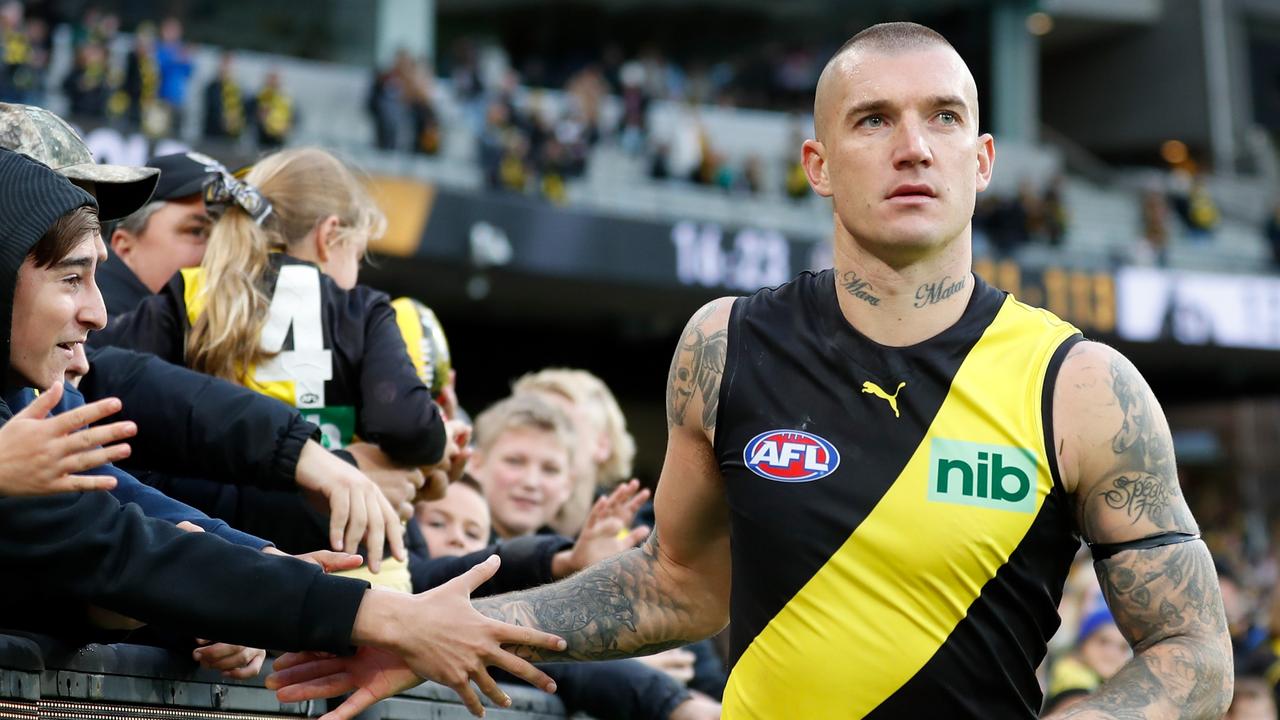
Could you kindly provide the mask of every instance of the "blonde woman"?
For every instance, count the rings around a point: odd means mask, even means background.
[[[208,190],[210,204],[226,206],[210,233],[209,248],[200,267],[181,270],[160,293],[117,320],[95,341],[151,352],[176,363],[238,383],[295,406],[322,431],[325,446],[349,450],[361,466],[417,468],[445,462],[447,440],[444,418],[410,363],[387,295],[357,284],[359,267],[370,240],[384,232],[385,218],[351,170],[324,150],[304,148],[276,152],[257,163],[241,181],[226,174]],[[363,536],[373,570],[377,569],[385,538],[397,558],[404,559],[402,532],[395,505],[412,509],[413,484],[398,495],[370,487],[351,494],[348,507],[331,506],[331,513],[350,513],[344,538],[332,532],[331,545],[353,552]],[[414,469],[400,476],[419,486],[423,475]]]

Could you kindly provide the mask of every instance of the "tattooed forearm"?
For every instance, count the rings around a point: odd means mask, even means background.
[[[882,299],[874,293],[874,289],[869,282],[863,279],[852,271],[847,271],[842,274],[841,283],[845,290],[854,297],[864,301],[873,306],[878,306]]]
[[[1100,583],[1120,629],[1135,648],[1135,657],[1094,695],[1056,718],[1220,718],[1230,701],[1232,686],[1232,661],[1230,641],[1218,585],[1210,555],[1203,543],[1195,542],[1145,550],[1127,551],[1095,564]]]
[[[967,284],[968,274],[958,280],[953,280],[950,275],[934,282],[921,285],[916,291],[914,307],[920,308],[943,301],[962,291]]]
[[[678,601],[659,581],[656,532],[644,546],[603,562],[561,582],[517,594],[477,600],[474,605],[482,614],[511,623],[536,628],[564,637],[567,649],[559,653],[524,647],[515,649],[519,654],[534,661],[572,660],[600,660],[651,654],[700,639],[696,609]]]
[[[696,397],[701,398],[703,427],[709,431],[715,428],[721,379],[725,365],[728,344],[727,329],[709,331],[706,327],[708,319],[717,309],[717,304],[711,304],[686,327],[670,366],[667,391],[667,418],[669,426],[683,425],[691,400]]]

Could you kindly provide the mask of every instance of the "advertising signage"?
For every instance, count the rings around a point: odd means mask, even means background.
[[[1175,342],[1181,344],[1269,350],[1280,350],[1280,278],[1268,276],[1234,275],[1130,267],[1117,270],[1118,310],[1118,335],[1124,339],[1143,342]]]

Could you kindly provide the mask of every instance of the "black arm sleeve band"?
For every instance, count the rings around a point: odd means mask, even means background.
[[[1200,539],[1200,534],[1170,531],[1135,540],[1117,543],[1101,543],[1089,545],[1094,561],[1106,560],[1119,553],[1128,550],[1148,549],[1170,545],[1195,541]]]

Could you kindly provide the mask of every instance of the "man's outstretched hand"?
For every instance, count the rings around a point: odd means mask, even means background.
[[[472,607],[469,594],[493,576],[501,563],[495,555],[450,582],[414,597],[381,590],[368,590],[357,615],[352,642],[362,646],[354,656],[338,657],[316,653],[289,653],[279,658],[266,682],[282,702],[297,702],[352,693],[348,699],[320,720],[349,720],[380,700],[430,680],[454,689],[472,714],[480,718],[484,713],[482,704],[471,685],[472,681],[495,703],[505,708],[511,701],[486,670],[492,664],[550,693],[556,689],[552,679],[527,661],[506,650],[502,646],[530,645],[555,651],[564,650],[563,639],[531,628],[507,624],[484,616]]]

